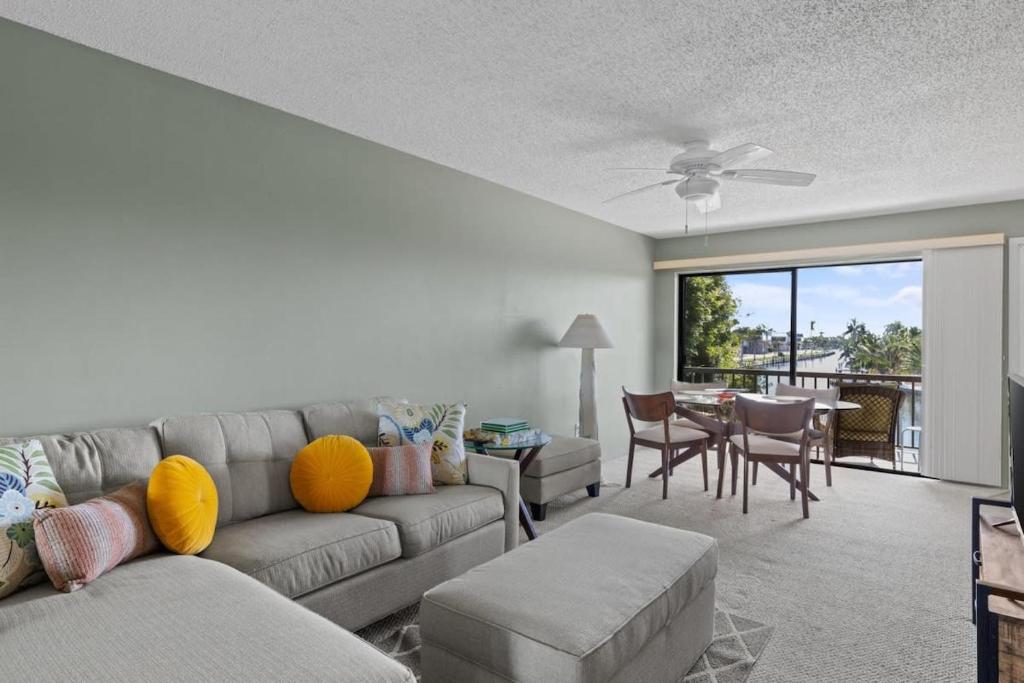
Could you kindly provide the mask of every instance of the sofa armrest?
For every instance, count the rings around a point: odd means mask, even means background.
[[[498,489],[503,494],[505,513],[505,547],[506,553],[519,545],[519,510],[520,500],[519,479],[520,475],[519,464],[516,460],[466,452],[469,484],[487,486]]]

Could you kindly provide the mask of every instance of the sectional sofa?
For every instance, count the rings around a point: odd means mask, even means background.
[[[411,681],[411,672],[344,629],[357,629],[418,600],[425,591],[518,545],[519,472],[517,462],[468,453],[469,485],[441,487],[429,495],[371,498],[347,513],[314,514],[303,511],[291,495],[288,478],[291,459],[307,442],[327,434],[348,434],[368,444],[377,442],[377,418],[373,400],[316,404],[303,409],[165,417],[144,428],[112,429],[66,435],[37,436],[71,505],[146,478],[160,458],[181,453],[202,462],[214,479],[219,497],[218,527],[212,544],[198,557],[154,554],[120,566],[76,593],[63,594],[44,583],[0,600],[0,680],[266,680]]]

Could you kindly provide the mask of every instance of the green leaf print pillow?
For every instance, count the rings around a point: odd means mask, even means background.
[[[58,484],[39,441],[33,440],[23,443],[0,445],[0,598],[40,581],[43,577],[42,568],[36,549],[33,522],[33,511],[46,507],[64,507],[68,503]]]
[[[379,416],[378,439],[380,446],[396,446],[411,444],[432,443],[431,464],[434,483],[440,485],[454,485],[465,484],[467,479],[463,434],[466,405],[460,403],[448,404],[417,405],[390,400],[380,400],[377,411]]]

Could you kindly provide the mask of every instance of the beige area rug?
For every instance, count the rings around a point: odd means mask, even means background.
[[[741,683],[747,679],[759,655],[763,650],[772,632],[772,627],[719,610],[715,614],[715,629],[712,642],[701,658],[682,680],[686,683]],[[421,643],[418,622],[418,604],[402,610],[355,633],[371,643],[394,659],[408,667],[415,673],[417,680],[421,680],[420,653]]]

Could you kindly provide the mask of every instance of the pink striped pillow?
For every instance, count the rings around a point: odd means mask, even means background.
[[[69,507],[44,509],[36,512],[34,519],[34,529],[38,553],[47,575],[58,590],[70,592],[80,588],[121,563],[156,550],[159,544],[149,522],[146,507],[146,484],[140,480],[105,496]]]
[[[432,441],[422,444],[411,444],[389,447],[368,447],[373,465],[373,478],[367,497],[433,493],[434,489],[431,465],[431,457]]]

